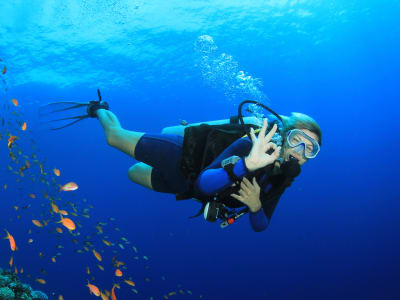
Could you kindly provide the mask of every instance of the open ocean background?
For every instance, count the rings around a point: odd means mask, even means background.
[[[117,299],[181,299],[400,299],[400,265],[399,168],[400,32],[400,1],[310,0],[216,0],[212,1],[180,0],[128,0],[58,1],[54,0],[10,1],[1,0],[0,8],[0,68],[7,67],[7,72],[1,76],[0,116],[5,122],[1,125],[0,158],[0,229],[5,228],[15,237],[19,250],[13,253],[15,266],[24,268],[21,280],[47,293],[50,299],[92,299],[86,286],[88,281],[110,291],[113,283],[120,283],[122,289],[116,289]],[[244,99],[253,99],[269,104],[277,113],[303,112],[313,117],[321,126],[323,137],[320,155],[302,168],[302,173],[281,198],[268,229],[260,233],[252,232],[247,216],[225,230],[201,218],[187,219],[201,207],[194,201],[177,202],[173,195],[152,192],[129,181],[126,170],[136,161],[108,146],[98,120],[90,119],[59,131],[51,131],[39,124],[38,106],[55,101],[87,101],[97,99],[96,88],[100,88],[102,95],[125,129],[154,133],[187,119],[188,123],[224,119],[236,114],[238,104]],[[50,201],[43,196],[44,191],[57,199],[58,206],[72,212],[67,200],[75,204],[79,215],[72,218],[82,225],[79,236],[73,237],[65,230],[63,234],[54,233],[59,217],[50,213]],[[89,238],[95,249],[103,256],[103,272],[91,252],[76,253]],[[0,267],[7,269],[11,254],[7,239],[0,243]],[[115,277],[111,261],[114,254],[127,265],[122,279]],[[58,184],[75,181],[80,188],[73,192],[58,193]],[[8,132],[19,137],[11,150],[17,159],[12,161],[7,145]],[[136,283],[137,294],[121,280],[130,278]],[[48,220],[48,226],[34,227],[31,219]],[[26,160],[31,164],[22,177],[17,170]],[[105,236],[115,244],[109,248],[101,241]],[[38,277],[47,280],[46,286],[34,281]],[[56,167],[62,172],[57,178],[51,170]],[[95,228],[102,221],[103,235]],[[13,97],[20,102],[16,108],[11,101]],[[27,131],[19,129],[27,121]]]

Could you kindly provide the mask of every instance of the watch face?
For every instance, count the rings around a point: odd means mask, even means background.
[[[222,168],[226,168],[224,167],[228,165],[233,165],[237,163],[240,159],[240,157],[234,155],[234,156],[229,157],[223,160],[221,163]]]

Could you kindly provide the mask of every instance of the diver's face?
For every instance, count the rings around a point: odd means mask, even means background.
[[[296,152],[296,147],[294,148],[290,147],[287,145],[284,150],[283,157],[284,161],[288,161],[290,158],[290,156],[292,156],[298,160],[300,166],[301,166],[309,160],[304,156],[304,154],[302,150],[300,153]],[[315,141],[319,142],[318,137],[316,134],[311,131],[307,129],[299,129],[302,131],[310,137],[314,139]],[[305,145],[311,144],[311,142],[306,139],[307,138],[301,137],[300,138],[307,144]]]

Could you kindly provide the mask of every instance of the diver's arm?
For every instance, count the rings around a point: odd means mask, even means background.
[[[233,169],[234,174],[239,178],[241,178],[248,173],[248,171],[245,165],[243,157],[245,157],[250,151],[252,144],[248,139],[244,139],[240,138],[233,143],[227,148],[205,169],[200,173],[196,180],[195,184],[195,188],[202,194],[211,195],[224,189],[229,186],[233,183],[225,170],[221,166],[221,162],[225,159],[234,155],[242,157],[235,165]]]
[[[259,232],[263,231],[268,227],[269,223],[267,218],[264,213],[262,208],[261,208],[256,212],[250,212],[249,216],[250,220],[250,223],[252,228],[255,232]]]
[[[208,121],[206,122],[192,123],[185,126],[181,125],[167,127],[163,128],[162,133],[163,134],[173,134],[177,135],[184,136],[184,131],[186,127],[202,125],[201,124],[213,125],[217,125],[230,124],[232,120],[228,119],[221,119],[223,120]],[[249,124],[258,125],[260,124],[260,120],[255,117],[244,117],[243,119],[245,124]]]
[[[224,169],[222,167],[214,169],[207,169],[202,172],[197,179],[195,184],[198,189],[202,193],[207,195],[211,195],[225,189],[226,188],[233,184],[229,176]],[[234,175],[240,179],[248,173],[248,171],[245,165],[243,157],[235,165],[233,169]]]

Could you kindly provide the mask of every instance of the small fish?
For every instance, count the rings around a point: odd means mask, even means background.
[[[109,300],[109,297],[105,294],[101,292],[101,299],[104,300]]]
[[[60,217],[61,215],[61,220],[56,223],[62,223],[62,225],[66,227],[66,228],[70,230],[74,230],[76,229],[76,225],[75,224],[71,219],[67,218],[63,218],[61,214]]]
[[[27,124],[25,121],[21,127],[21,128],[24,132],[27,128]]]
[[[111,242],[107,241],[103,239],[104,240],[102,240],[105,245],[110,246],[111,246]]]
[[[62,234],[63,232],[63,230],[61,228],[57,227],[56,230],[58,233]]]
[[[94,285],[89,283],[89,280],[88,283],[89,284],[85,285],[89,287],[90,294],[92,294],[92,293],[96,296],[100,296],[100,291],[97,286]]]
[[[111,297],[112,300],[117,300],[115,293],[115,287],[118,287],[119,289],[119,286],[115,284],[114,284],[112,288]]]
[[[59,295],[58,300],[64,300],[63,296],[61,295]]]
[[[125,283],[131,286],[135,286],[135,283],[133,281],[129,280],[124,280]]]
[[[53,263],[56,263],[56,259],[57,258],[53,257],[51,259]]]
[[[189,123],[185,120],[182,120],[181,118],[180,123],[182,126],[187,126],[188,124]]]
[[[58,213],[65,216],[66,215],[68,215],[68,212],[64,210],[59,210]]]
[[[11,100],[14,106],[18,106],[18,100],[14,98],[11,99]]]
[[[11,256],[9,263],[10,267],[12,267],[13,263],[13,256]]]
[[[60,170],[56,168],[54,168],[53,171],[56,176],[60,176]]]
[[[90,274],[90,270],[88,266],[86,267],[87,273],[89,276]]]
[[[35,199],[36,198],[35,194],[31,193],[29,195],[30,198]]]
[[[8,140],[8,148],[10,149],[14,143],[18,138],[17,136],[13,136],[11,135]]]
[[[52,203],[51,204],[52,210],[56,213],[60,212],[59,211],[58,206],[56,204]]]
[[[124,276],[123,275],[122,271],[120,269],[116,269],[115,274],[115,276],[120,277]]]
[[[41,284],[46,284],[46,281],[45,280],[40,278],[36,278],[35,281]]]
[[[2,75],[6,74],[7,70],[7,68],[5,65],[2,70]]]
[[[98,261],[102,261],[102,255],[101,257],[100,253],[98,253],[94,248],[92,251],[94,255]]]
[[[33,222],[32,223],[36,226],[39,227],[43,227],[43,226],[40,221],[39,221],[35,219],[31,221]]]
[[[77,184],[73,182],[70,182],[60,187],[60,191],[73,191],[78,189],[78,185]]]

